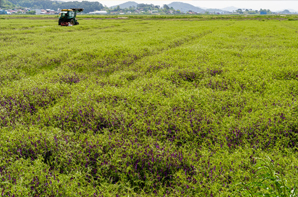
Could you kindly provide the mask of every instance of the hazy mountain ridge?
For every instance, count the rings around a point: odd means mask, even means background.
[[[197,7],[188,3],[180,2],[173,2],[169,4],[166,4],[170,7],[172,7],[176,10],[179,10],[184,13],[190,11],[201,13],[210,12],[225,12],[234,10],[239,9],[234,7],[229,7],[226,9],[208,8],[202,9],[204,8]],[[109,7],[112,9],[117,7],[118,6],[121,8],[119,9],[123,9],[131,7],[137,7],[139,4],[133,1],[130,1],[117,5]]]
[[[118,6],[121,8],[119,9],[123,9],[131,7],[137,7],[138,3],[137,3],[133,1],[130,1],[117,5],[109,7],[112,8],[112,9],[117,7]]]
[[[229,6],[229,7],[222,8],[221,10],[233,12],[232,11],[239,9],[239,8],[233,6]]]
[[[230,6],[223,8],[216,8],[198,7],[188,3],[180,2],[173,2],[169,4],[166,4],[170,7],[172,7],[176,10],[180,10],[182,12],[187,12],[191,10],[192,11],[200,13],[211,12],[231,12],[235,11],[239,9],[251,9],[249,8],[242,8],[231,6]],[[134,7],[133,6],[137,7],[138,3],[133,1],[128,1],[128,2],[120,4],[119,3],[119,7],[122,9],[129,8],[130,6]],[[298,11],[297,11],[293,9],[284,9],[284,10],[274,11],[279,13],[281,12],[285,12],[283,11],[288,10],[291,12],[298,12]],[[111,8],[114,8],[118,6],[118,5],[114,5],[116,6],[111,6]]]
[[[207,10],[206,8],[206,11],[211,12],[227,12],[227,11],[219,9],[208,8]]]
[[[170,7],[172,7],[176,10],[180,10],[182,12],[188,12],[190,10],[195,12],[202,13],[206,12],[207,11],[199,7],[194,6],[190,4],[181,2],[173,2],[167,5]]]

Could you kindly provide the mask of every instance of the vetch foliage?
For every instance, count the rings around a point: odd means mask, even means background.
[[[80,16],[80,26],[58,27],[53,17],[34,16],[15,19],[8,15],[0,24],[0,192],[3,196],[244,196],[257,194],[271,196],[295,196],[294,190],[298,172],[297,150],[298,146],[297,101],[298,90],[297,71],[297,24],[290,19],[295,17],[265,16],[130,16],[126,19],[119,19],[115,16]],[[271,158],[260,163],[256,158],[266,158],[266,154]]]

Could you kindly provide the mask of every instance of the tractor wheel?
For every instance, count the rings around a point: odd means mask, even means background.
[[[75,23],[74,19],[71,19],[70,21],[71,25],[75,25]]]
[[[58,24],[59,25],[61,25],[61,21],[59,19]]]
[[[79,25],[79,21],[78,23],[76,20],[75,25]]]

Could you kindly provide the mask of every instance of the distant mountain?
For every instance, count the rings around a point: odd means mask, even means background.
[[[284,11],[279,11],[280,14],[290,14],[292,13],[288,10],[282,10]]]
[[[172,7],[176,10],[180,10],[182,12],[188,12],[189,10],[200,13],[204,13],[205,11],[204,9],[197,7],[194,6],[190,4],[181,2],[173,2],[167,5],[170,7]]]
[[[121,4],[119,4],[119,6],[122,10],[123,9],[131,7],[134,7],[132,6],[137,7],[138,3],[131,1]],[[112,9],[117,7],[118,5],[114,6],[111,6]]]
[[[206,11],[211,12],[222,12],[227,10],[216,9],[213,9],[209,8],[211,9],[206,9]]]
[[[292,9],[286,9],[284,10],[274,10],[274,12],[282,14],[292,14],[290,13],[294,14],[292,13],[298,13],[296,10]]]
[[[293,9],[287,9],[291,12],[296,13],[297,11]]]
[[[239,8],[231,6],[230,7],[226,7],[221,9],[222,10],[231,12],[235,10],[239,9]]]

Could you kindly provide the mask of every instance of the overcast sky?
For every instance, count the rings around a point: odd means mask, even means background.
[[[223,8],[232,6],[241,8],[256,9],[269,9],[273,11],[278,11],[286,9],[290,9],[297,10],[298,12],[298,0],[286,1],[281,0],[277,1],[278,0],[272,1],[268,1],[249,0],[251,1],[243,0],[238,0],[228,1],[220,0],[222,1],[210,0],[209,1],[203,0],[160,0],[126,0],[122,1],[102,0],[97,0],[104,5],[108,6],[108,7],[120,4],[129,1],[134,1],[138,3],[143,3],[159,5],[168,4],[172,2],[183,2],[191,4],[198,7],[205,8]],[[97,1],[93,0],[91,1]]]

